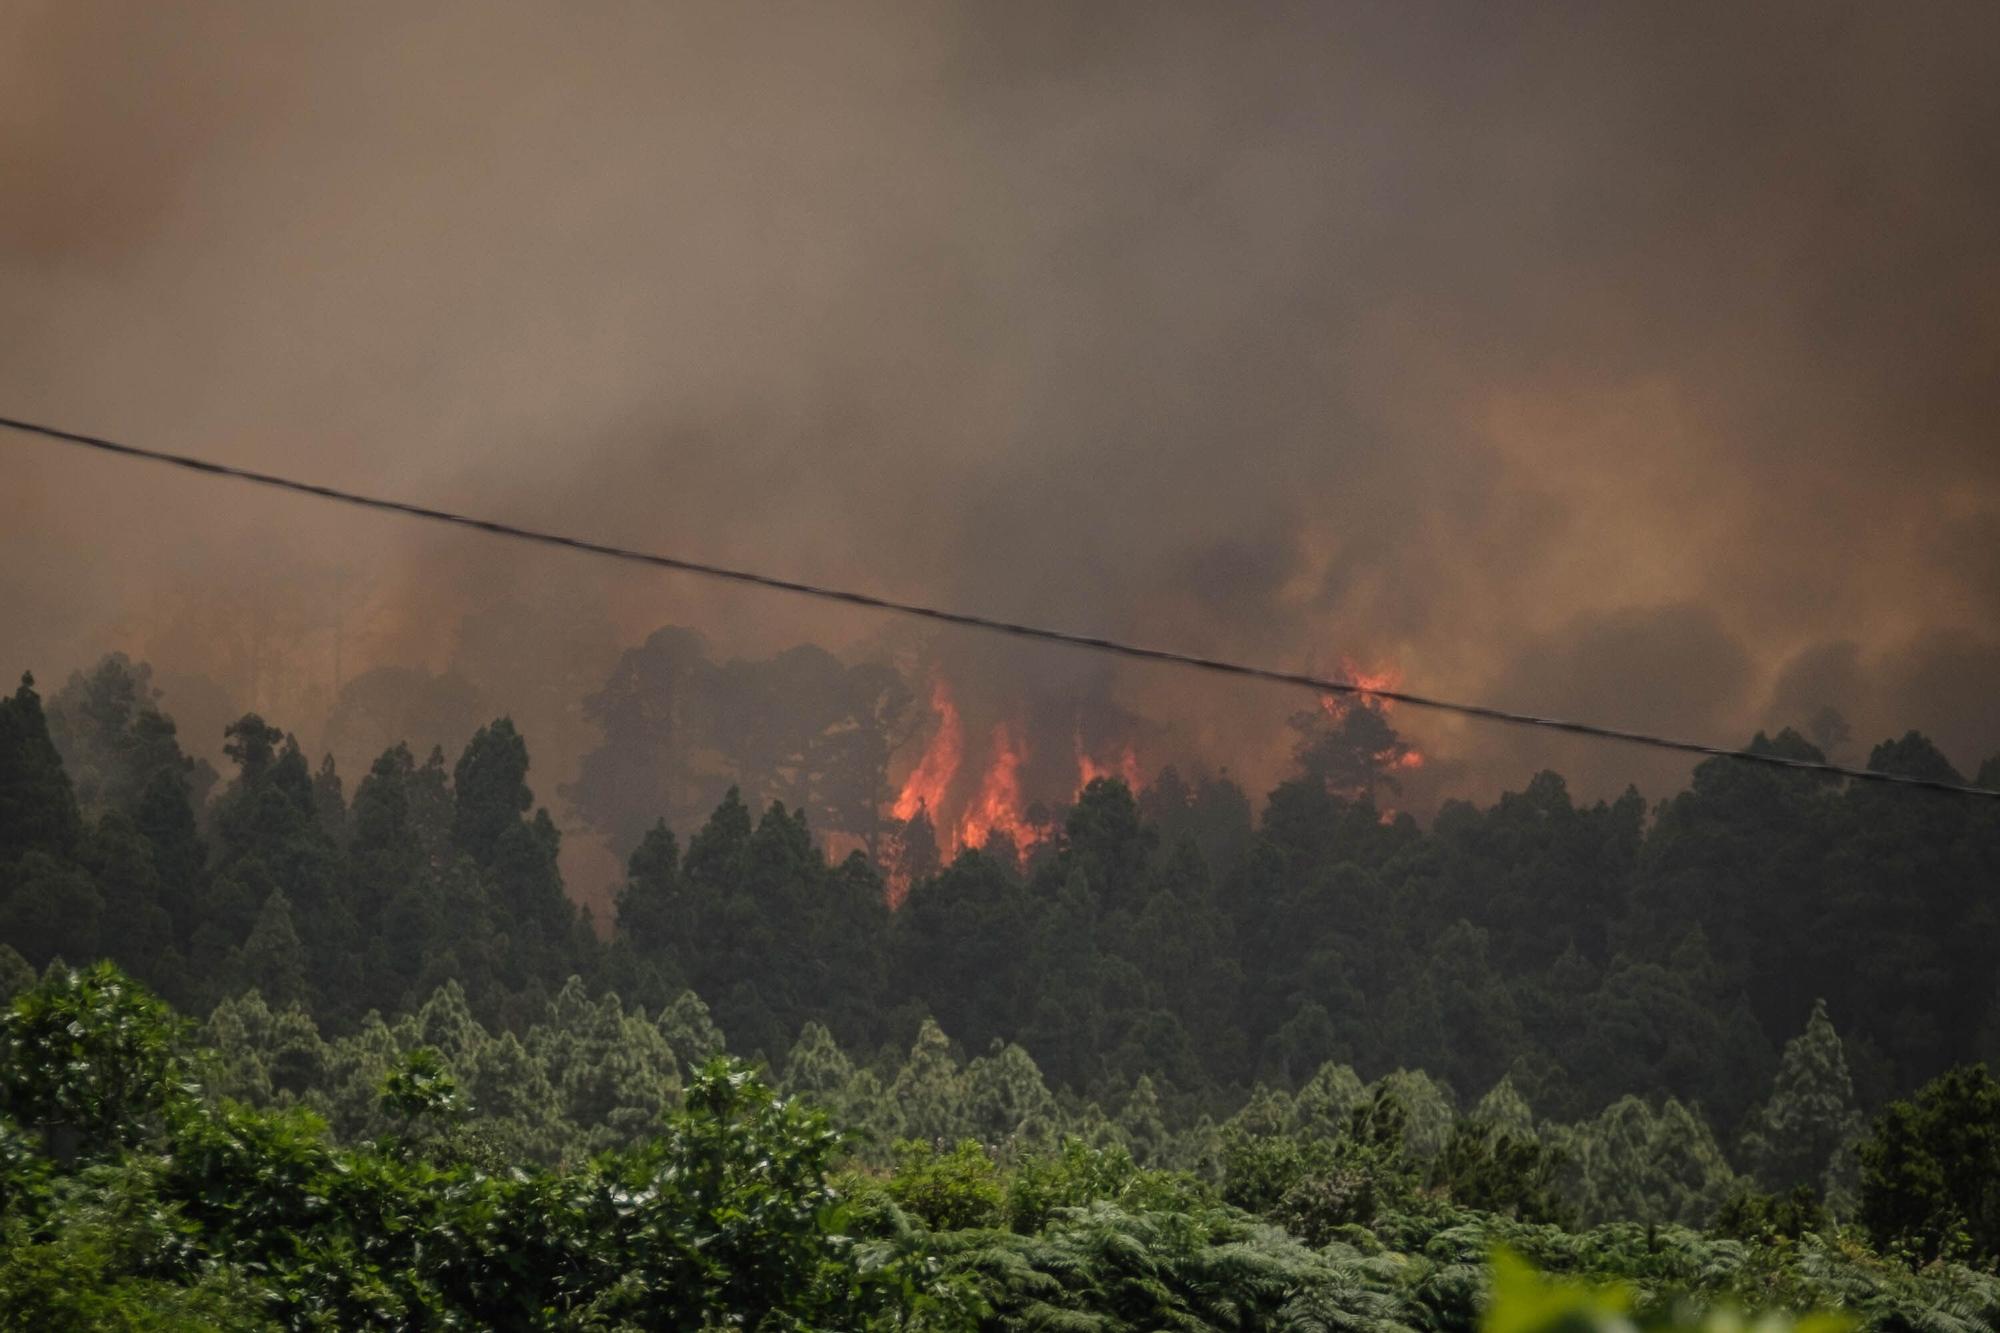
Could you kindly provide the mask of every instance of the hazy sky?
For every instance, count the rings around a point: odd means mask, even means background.
[[[1891,730],[1928,729],[1969,772],[2000,742],[2000,6],[1973,4],[1161,5],[190,4],[0,1],[0,412],[642,546],[1286,665],[1395,667],[1410,688],[1727,741],[1836,705],[1854,724],[1853,760]],[[558,679],[575,623],[608,622],[625,643],[668,620],[696,625],[724,651],[875,643],[880,622],[743,591],[698,587],[0,437],[0,660],[54,677],[114,646],[212,681],[306,735],[321,726],[335,678],[380,663],[451,666],[462,614],[519,599],[537,680]],[[1281,743],[1285,697],[1120,670],[1112,693],[1238,764]],[[1553,762],[1595,791],[1670,780],[1647,756],[1432,727],[1441,772],[1481,794]],[[996,699],[1023,673],[1086,684],[1102,666],[955,640],[947,653],[985,662]]]

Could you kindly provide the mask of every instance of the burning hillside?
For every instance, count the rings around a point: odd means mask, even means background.
[[[717,658],[690,630],[666,625],[620,657],[583,710],[604,736],[561,791],[584,825],[602,833],[614,857],[627,858],[659,820],[686,837],[701,827],[732,790],[754,811],[776,802],[804,816],[830,856],[861,853],[884,867],[893,897],[964,850],[999,842],[1018,855],[1048,843],[1068,807],[1094,779],[1116,778],[1138,793],[1171,764],[1186,774],[1233,775],[1255,793],[1288,776],[1305,776],[1346,797],[1404,798],[1400,783],[1425,757],[1387,721],[1391,703],[1365,691],[1394,689],[1393,673],[1342,669],[1365,689],[1286,716],[1287,696],[1275,693],[1264,710],[1231,710],[1190,725],[1156,699],[1146,715],[1117,697],[1114,677],[1021,660],[953,659],[927,654],[845,661],[822,649],[799,645],[766,658]]]
[[[899,757],[907,767],[886,814],[904,831],[900,855],[888,855],[891,902],[899,902],[911,881],[964,851],[1000,840],[1021,855],[1052,836],[1061,812],[1094,780],[1115,777],[1137,793],[1150,775],[1140,759],[1142,720],[1114,708],[1044,700],[995,705],[1003,716],[988,725],[968,725],[959,692],[941,670],[933,672],[927,696],[928,719]],[[1386,721],[1394,703],[1372,692],[1397,688],[1401,677],[1393,671],[1363,672],[1346,662],[1343,674],[1363,686],[1363,694],[1322,697],[1319,708],[1293,716],[1291,725],[1300,734],[1293,753],[1303,775],[1323,781],[1331,792],[1354,799],[1400,790],[1395,774],[1422,768],[1426,757]]]
[[[1050,752],[1034,735],[1040,730],[1027,717],[1003,718],[982,731],[969,753],[965,727],[953,687],[941,673],[933,676],[929,696],[930,724],[889,812],[902,824],[924,816],[932,826],[939,854],[948,861],[960,849],[982,846],[999,834],[1022,851],[1048,836],[1050,810],[1068,802],[1097,777],[1119,777],[1136,790],[1142,782],[1135,740],[1125,739],[1095,755],[1087,743],[1081,710],[1071,719],[1067,752],[1070,766],[1054,771],[1050,764],[1030,762]]]

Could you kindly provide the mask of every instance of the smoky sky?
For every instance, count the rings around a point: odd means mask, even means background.
[[[1991,76],[2000,15],[1991,5],[533,5],[15,4],[0,6],[0,412],[619,542],[1285,666],[1394,668],[1410,688],[1730,741],[1838,708],[1857,749],[1915,726],[1970,772],[2000,741],[2000,81]],[[814,641],[849,652],[906,651],[910,631],[845,611],[627,571],[7,440],[0,442],[0,616],[8,662],[55,676],[115,646],[318,738],[338,682],[376,665],[469,673],[497,712],[521,694],[561,699],[661,623],[694,625],[726,654]],[[1108,692],[1224,763],[1278,765],[1292,699],[957,637],[934,650],[991,679]],[[1663,789],[1675,772],[1624,750],[1599,752],[1410,718],[1466,792],[1488,793],[1552,762],[1592,790]],[[499,648],[468,659],[467,617]]]

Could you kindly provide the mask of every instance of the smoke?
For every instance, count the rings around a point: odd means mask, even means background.
[[[1994,748],[2000,536],[2000,279],[1989,239],[2000,229],[2000,90],[1988,68],[2000,18],[1989,5],[1580,6],[1531,14],[1434,5],[686,7],[464,4],[195,10],[146,19],[90,2],[15,7],[0,52],[0,297],[14,333],[0,376],[6,412],[631,544],[1286,666],[1395,665],[1410,688],[1734,740],[1837,708],[1865,746],[1918,724],[1969,771]],[[615,568],[6,440],[0,503],[0,616],[9,660],[53,676],[113,646],[270,713],[315,745],[348,680],[385,665],[471,682],[488,711],[535,707],[556,732],[576,681],[663,622],[695,624],[723,652],[764,653],[797,641],[910,655],[912,632],[853,612]],[[970,676],[970,698],[1074,696],[1151,719],[1185,751],[1263,778],[1285,763],[1290,696],[950,634],[928,647]],[[1554,762],[1588,790],[1664,789],[1685,767],[1402,713],[1435,762],[1421,780],[1481,796]],[[591,737],[529,734],[559,774]]]

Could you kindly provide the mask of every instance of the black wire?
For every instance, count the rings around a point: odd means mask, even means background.
[[[1726,758],[1827,775],[2000,800],[2000,790],[1681,740],[1610,726],[1535,715],[1483,705],[1454,702],[1400,690],[1370,688],[1351,681],[1331,679],[923,605],[531,529],[406,502],[365,495],[193,457],[140,447],[45,425],[0,416],[0,427],[122,456],[138,458],[332,500],[682,572],[950,624],[1210,672],[1306,688],[1318,693],[1379,699],[1450,714],[1716,758]]]

